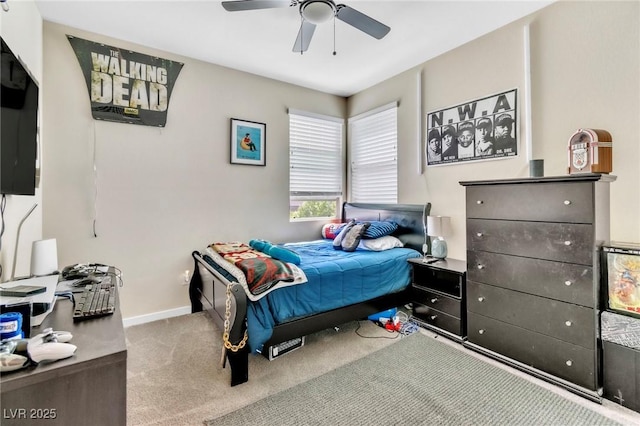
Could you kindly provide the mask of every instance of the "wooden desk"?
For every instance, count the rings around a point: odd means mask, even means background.
[[[70,331],[74,337],[70,342],[77,346],[76,353],[70,358],[17,371],[2,374],[0,378],[1,407],[0,422],[3,426],[40,424],[73,426],[78,425],[126,425],[126,366],[127,352],[121,315],[117,300],[115,314],[74,323],[72,316],[72,302],[60,297],[56,302],[55,307],[40,326],[32,328],[32,337],[49,327],[57,331]]]

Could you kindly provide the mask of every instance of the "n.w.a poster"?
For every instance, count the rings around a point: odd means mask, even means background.
[[[90,97],[92,115],[94,119],[152,126],[165,127],[170,96],[183,63],[176,62],[90,41],[67,35],[69,41],[76,54],[85,78]]]
[[[517,116],[517,89],[508,91],[468,102],[444,109],[427,113],[427,134],[425,144],[425,150],[427,166],[511,157],[518,155]]]

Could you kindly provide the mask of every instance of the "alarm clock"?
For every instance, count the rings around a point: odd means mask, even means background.
[[[611,135],[608,131],[599,129],[578,129],[570,138],[568,144],[568,174],[591,173],[610,173],[612,170],[612,139]]]

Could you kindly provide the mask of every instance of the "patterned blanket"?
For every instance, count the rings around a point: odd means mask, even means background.
[[[255,250],[245,243],[237,242],[218,242],[210,245],[211,248],[226,260],[240,269],[246,278],[247,286],[252,295],[257,296],[262,294],[270,290],[279,283],[292,283],[296,280],[296,275],[292,268],[294,266],[273,258],[262,252]]]

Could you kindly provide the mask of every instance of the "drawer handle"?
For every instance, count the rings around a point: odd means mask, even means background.
[[[430,301],[430,302],[435,304],[436,303],[438,302],[438,298],[432,298]]]
[[[437,315],[432,315],[428,318],[433,321],[437,319]]]
[[[571,367],[573,363],[572,360],[567,360],[566,363],[567,366]]]
[[[572,322],[570,321],[566,321],[565,324],[567,327],[571,327],[572,326]]]
[[[484,269],[485,266],[481,264],[478,264],[477,267],[477,269],[481,270]]]
[[[483,201],[482,200],[478,200],[475,202],[479,205],[483,204]]]
[[[479,232],[475,235],[478,235],[476,236],[480,238],[484,235],[483,234],[482,232]]]
[[[481,302],[483,302],[485,299],[485,297],[481,297],[483,296],[479,297],[478,296],[478,301]]]
[[[569,200],[565,200],[564,203],[564,205],[570,205],[571,203],[571,201]]]
[[[563,283],[567,286],[571,286],[572,284],[573,283],[569,280],[567,280]]]
[[[480,329],[479,328],[478,333],[482,335],[483,333],[484,335],[485,331],[484,329]]]
[[[571,245],[571,241],[567,241],[569,240],[565,241],[564,240],[564,244],[565,246],[569,246]]]

